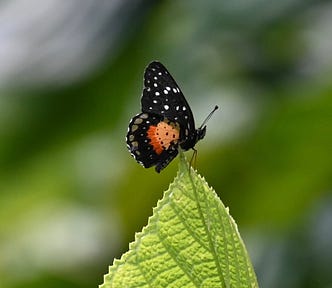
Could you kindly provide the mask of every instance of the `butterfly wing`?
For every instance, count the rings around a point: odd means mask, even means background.
[[[126,140],[128,149],[131,154],[139,164],[140,163],[143,167],[148,168],[156,165],[155,170],[159,173],[163,169],[177,156],[178,152],[177,146],[171,146],[170,149],[164,150],[160,153],[158,153],[153,149],[153,145],[151,145],[150,141],[147,137],[147,132],[151,125],[157,125],[161,120],[162,122],[162,117],[154,114],[146,113],[140,113],[132,118],[129,124]]]
[[[183,131],[188,130],[186,135],[192,134],[195,129],[195,125],[192,112],[184,96],[176,82],[165,67],[159,61],[153,61],[147,67],[144,74],[144,85],[143,94],[141,100],[142,111],[159,115],[170,120],[178,122]]]

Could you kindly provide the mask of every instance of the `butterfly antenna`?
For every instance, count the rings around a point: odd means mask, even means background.
[[[202,129],[209,120],[213,114],[219,107],[216,105],[214,108],[208,115],[203,122],[199,128],[200,129]]]

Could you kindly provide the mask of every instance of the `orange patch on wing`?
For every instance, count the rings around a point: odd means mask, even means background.
[[[150,140],[150,144],[152,145],[154,150],[158,155],[162,153],[163,150],[167,150],[170,146],[176,144],[179,138],[179,127],[173,123],[166,120],[161,122],[160,122],[155,126],[150,126],[147,132],[147,136]]]

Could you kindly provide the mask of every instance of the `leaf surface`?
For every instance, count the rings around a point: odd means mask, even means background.
[[[236,224],[214,190],[209,187],[205,180],[192,169],[189,169],[182,153],[180,153],[180,168],[175,179],[153,211],[153,215],[149,219],[148,224],[140,233],[136,234],[135,241],[129,245],[129,251],[124,254],[120,260],[115,260],[108,273],[104,278],[104,283],[99,288],[124,287],[235,287],[258,287],[256,277],[246,249],[237,229]]]

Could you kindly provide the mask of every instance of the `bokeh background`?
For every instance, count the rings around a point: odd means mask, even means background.
[[[109,265],[126,250],[136,231],[142,229],[157,202],[176,174],[178,159],[174,160],[159,176],[153,169],[144,169],[132,159],[125,146],[125,136],[130,118],[139,112],[144,67],[152,60],[160,60],[176,78],[192,108],[198,126],[216,104],[221,107],[209,122],[206,138],[198,144],[197,168],[217,192],[237,222],[252,259],[261,287],[324,287],[332,287],[332,45],[332,1],[293,0],[267,1],[259,0],[209,1],[77,0],[12,0],[0,2],[0,287],[10,288],[31,287],[95,287],[102,282]]]

